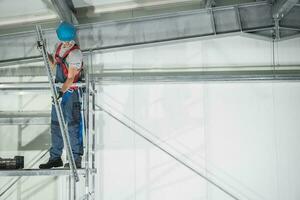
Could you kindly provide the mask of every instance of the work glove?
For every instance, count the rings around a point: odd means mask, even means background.
[[[53,65],[54,63],[54,59],[52,55],[48,52],[47,51],[48,57],[48,58],[51,64]]]
[[[64,93],[62,91],[58,91],[57,97],[56,100],[58,100],[62,97]]]
[[[55,102],[56,101],[57,101],[62,97],[64,93],[62,91],[58,91],[57,97],[56,100],[53,96],[52,99],[52,103],[54,106]]]

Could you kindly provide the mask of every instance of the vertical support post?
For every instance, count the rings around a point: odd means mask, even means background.
[[[217,34],[215,22],[214,13],[212,8],[209,8],[210,14],[210,16],[212,28],[214,35],[216,35]]]
[[[71,185],[71,180],[72,180],[71,176],[69,176],[67,177],[68,181],[67,180],[68,184],[68,192],[69,190],[68,199],[71,200],[72,200],[72,192],[71,188],[72,190]]]
[[[89,86],[88,84],[89,90],[89,99],[91,100],[91,104],[88,104],[88,113],[91,113],[91,120],[89,130],[89,135],[91,144],[90,155],[90,160],[91,162],[90,169],[92,169],[91,173],[90,194],[93,200],[95,199],[95,145],[95,129],[96,127],[95,122],[96,124],[95,111],[96,107],[95,102],[95,92],[96,94],[95,87],[95,83],[93,79],[89,76]],[[90,52],[90,62],[89,66],[90,68],[89,75],[93,73],[93,55],[91,50]]]
[[[85,141],[85,147],[86,145],[85,152],[85,172],[86,170],[85,177],[85,199],[88,200],[90,199],[90,191],[89,184],[90,186],[90,181],[89,177],[90,177],[89,171],[90,167],[90,133],[89,110],[90,104],[89,106],[90,90],[90,84],[89,69],[91,62],[91,51],[88,55],[88,65],[85,72],[86,89],[85,96],[85,120],[85,126],[86,124],[85,133],[86,134]]]
[[[95,171],[94,173],[95,167],[95,149],[96,143],[95,145],[96,136],[95,132],[96,124],[95,126],[96,120],[95,114],[96,108],[95,96],[96,92],[95,87],[95,83],[93,79],[92,82],[92,88],[93,92],[92,97],[92,130],[92,168],[93,172],[92,177],[92,183],[93,199],[95,198]]]
[[[76,200],[77,199],[76,194],[76,181],[72,179],[71,179],[73,187],[72,190],[73,188],[73,200]]]
[[[38,39],[37,44],[38,42],[38,47],[41,51],[46,69],[47,74],[50,85],[51,92],[56,112],[59,123],[60,129],[68,157],[70,165],[70,169],[72,173],[74,179],[77,183],[79,180],[79,178],[75,163],[74,157],[72,151],[69,136],[67,124],[65,122],[63,114],[60,103],[57,99],[58,95],[57,88],[56,88],[52,73],[49,62],[46,47],[46,42],[44,38],[43,37],[41,26],[37,25],[36,28]]]
[[[280,28],[279,21],[281,21],[277,18],[274,19],[275,27],[275,38],[272,39],[275,39],[276,41],[280,40]]]
[[[76,181],[72,178],[71,174],[69,177],[68,175],[68,192],[69,190],[68,199],[71,200],[76,200]]]
[[[18,133],[18,151],[22,146],[22,132],[23,130],[22,125],[18,125],[17,127]],[[22,185],[19,180],[17,183],[17,200],[21,200],[22,197],[21,193],[22,189]],[[23,110],[23,97],[24,96],[20,95],[17,97],[19,98],[18,107],[19,110]],[[23,77],[18,78],[21,79],[18,81],[22,82]]]
[[[240,14],[239,8],[237,5],[235,8],[236,18],[238,23],[239,29],[242,33],[243,32],[243,28],[241,19]]]

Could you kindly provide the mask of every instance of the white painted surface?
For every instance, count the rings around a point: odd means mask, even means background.
[[[300,148],[297,144],[300,138],[298,133],[300,114],[299,104],[297,100],[300,96],[300,83],[216,83],[210,84],[160,85],[105,86],[101,92],[101,102],[105,102],[114,108],[113,114],[123,113],[138,124],[147,129],[158,138],[156,142],[163,140],[173,147],[180,153],[184,153],[197,164],[200,170],[204,168],[214,175],[210,176],[219,184],[243,199],[257,199],[261,200],[276,199],[298,199],[299,193],[295,188],[299,187],[299,175],[298,171],[300,154]],[[99,178],[103,179],[100,187],[105,199],[158,199],[182,199],[185,194],[185,199],[200,199],[206,196],[210,199],[231,199],[210,184],[206,185],[205,181],[180,165],[160,151],[134,135],[126,128],[105,114],[101,114],[100,118],[101,122],[98,133],[101,138],[99,148],[103,155]],[[127,123],[141,130],[138,126],[127,119]],[[150,113],[157,112],[157,116]]]

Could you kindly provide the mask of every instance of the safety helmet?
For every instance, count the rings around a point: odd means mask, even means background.
[[[56,30],[57,36],[58,37],[60,41],[70,41],[75,39],[76,35],[76,29],[73,25],[65,21],[60,23]]]

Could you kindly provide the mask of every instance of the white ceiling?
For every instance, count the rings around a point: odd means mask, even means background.
[[[54,19],[58,18],[58,16],[54,10],[50,0],[1,0],[0,3],[0,26],[3,25],[10,25],[23,23],[30,22],[35,22]]]
[[[197,1],[201,2],[205,0],[73,0],[74,5],[77,9],[79,7],[94,6],[113,6],[124,5],[124,4],[141,6],[156,5],[169,4],[185,2],[196,1]]]
[[[19,24],[23,25],[27,23],[34,23],[42,21],[53,20],[58,20],[59,18],[50,0],[0,0],[0,26],[15,26]],[[77,9],[91,7],[93,7],[93,13],[104,13],[145,7],[165,5],[175,5],[179,3],[192,2],[201,2],[205,0],[73,0],[74,7]]]
[[[94,7],[94,11],[95,13],[108,12],[124,10],[139,8],[143,7],[156,6],[172,4],[175,4],[189,2],[199,2],[199,4],[205,0],[73,0],[74,6],[76,8],[82,8],[91,6]]]

